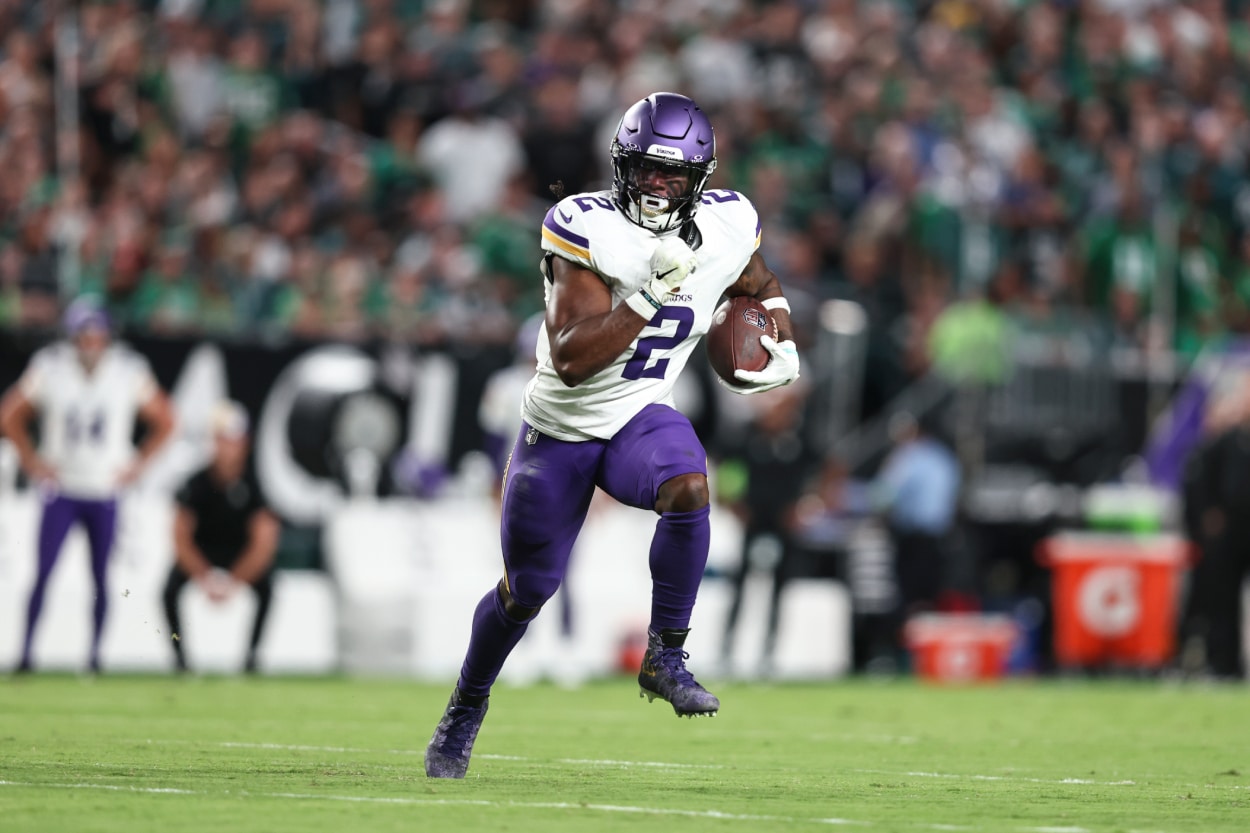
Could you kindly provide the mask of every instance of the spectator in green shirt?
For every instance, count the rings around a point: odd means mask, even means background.
[[[201,294],[197,279],[191,273],[189,248],[185,240],[175,238],[164,241],[156,253],[153,265],[143,276],[130,304],[132,323],[151,331],[172,332],[195,330],[199,328]]]
[[[1000,305],[994,283],[986,293],[971,293],[964,299],[950,305],[938,316],[929,333],[929,349],[933,368],[951,382],[991,385],[1004,381],[1009,373],[1012,350],[1012,326],[1009,318]]]

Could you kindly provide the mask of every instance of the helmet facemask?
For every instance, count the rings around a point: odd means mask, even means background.
[[[611,149],[614,170],[613,187],[617,204],[630,221],[653,232],[661,233],[677,229],[693,219],[707,181],[717,164],[714,159],[698,163],[686,162],[627,149],[614,138]]]

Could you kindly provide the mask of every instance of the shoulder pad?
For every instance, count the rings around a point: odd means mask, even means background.
[[[713,213],[730,226],[736,234],[748,237],[754,241],[753,249],[759,249],[762,228],[758,213],[749,199],[739,192],[727,189],[711,189],[704,191],[701,200],[701,210]]]
[[[592,195],[575,195],[562,200],[549,210],[544,219],[542,229],[542,246],[543,250],[577,263],[592,269],[592,257],[588,226],[585,216],[586,210],[579,202],[589,199],[597,199]],[[609,209],[612,203],[608,202]]]
[[[109,346],[108,350],[120,366],[130,369],[147,370],[148,362],[145,356],[127,345],[119,342],[114,342]]]
[[[40,372],[49,373],[54,377],[61,372],[66,365],[77,361],[76,351],[73,345],[67,341],[57,341],[36,351],[31,358],[30,367]]]
[[[67,355],[69,346],[66,342],[56,342],[38,349],[31,357],[30,362],[31,366],[47,366],[56,361],[62,357]]]

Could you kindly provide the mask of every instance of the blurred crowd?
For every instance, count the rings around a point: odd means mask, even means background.
[[[1046,328],[1074,319],[1099,321],[1109,343],[1194,350],[1225,334],[1250,328],[1250,187],[1244,182],[1250,139],[1250,3],[1245,0],[859,0],[707,0],[671,4],[654,0],[85,0],[81,3],[0,1],[0,326],[45,326],[55,320],[58,298],[83,290],[102,294],[117,320],[133,330],[269,338],[395,339],[422,344],[510,342],[520,323],[542,305],[536,233],[557,181],[569,193],[608,184],[608,140],[625,106],[651,91],[668,88],[692,95],[712,115],[721,163],[711,185],[743,190],[762,214],[765,255],[794,298],[847,298],[863,305],[870,325],[869,376],[888,389],[936,365],[957,374],[993,375],[1006,321]],[[77,59],[56,61],[75,52],[55,13],[78,5]],[[818,304],[798,303],[799,324],[810,339]]]

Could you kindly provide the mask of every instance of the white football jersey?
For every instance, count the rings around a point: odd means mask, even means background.
[[[625,352],[600,372],[575,387],[566,387],[553,368],[545,328],[537,343],[538,371],[526,389],[521,412],[525,420],[544,434],[567,441],[610,438],[641,410],[653,402],[673,406],[673,386],[698,342],[709,328],[715,308],[724,291],[738,279],[760,242],[760,225],[754,206],[738,192],[727,190],[706,190],[694,220],[703,240],[696,250],[698,268],[671,294]],[[611,290],[615,307],[650,279],[650,256],[663,238],[629,221],[617,209],[609,190],[566,197],[548,212],[542,227],[542,249],[596,272]]]
[[[72,344],[60,341],[37,352],[19,382],[21,392],[39,409],[41,419],[40,452],[57,473],[60,491],[67,496],[88,499],[104,499],[116,494],[118,478],[135,453],[132,440],[137,410],[157,392],[157,385],[145,358],[116,343],[106,348],[93,371],[88,374],[79,360]]]

